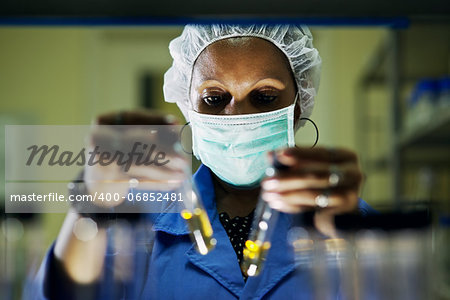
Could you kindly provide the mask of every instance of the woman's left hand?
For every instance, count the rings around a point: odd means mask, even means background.
[[[287,148],[276,152],[276,158],[279,162],[287,167],[262,182],[262,198],[274,209],[288,213],[297,213],[318,208],[314,217],[315,226],[321,232],[330,236],[335,236],[334,219],[335,215],[354,211],[357,207],[359,190],[362,179],[362,173],[359,167],[356,153],[342,149],[316,148]]]

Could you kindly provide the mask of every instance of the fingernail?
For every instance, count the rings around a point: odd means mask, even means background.
[[[270,192],[263,192],[261,196],[265,201],[280,201],[281,198],[279,194]]]
[[[293,157],[293,155],[289,149],[284,149],[284,150],[279,153],[279,154],[289,157]]]
[[[279,201],[273,201],[268,203],[271,208],[274,209],[281,209],[283,206],[283,202]]]
[[[293,156],[289,155],[288,154],[283,152],[277,156],[277,159],[282,163],[288,165],[292,165],[296,163],[296,159]]]
[[[275,189],[279,187],[279,181],[277,180],[267,180],[262,182],[262,187],[266,190],[271,190]]]
[[[187,162],[183,159],[178,157],[173,157],[170,159],[170,163],[165,166],[172,169],[181,169],[187,166]]]
[[[171,115],[166,115],[165,117],[165,121],[170,124],[174,124],[177,123],[177,120],[175,116]]]

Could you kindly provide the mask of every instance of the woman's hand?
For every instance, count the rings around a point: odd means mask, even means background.
[[[167,138],[169,134],[167,127],[162,126],[153,134],[148,126],[155,125],[176,125],[175,120],[172,116],[159,115],[151,112],[143,111],[129,111],[125,112],[118,112],[101,115],[97,118],[90,137],[90,152],[97,146],[113,155],[118,151],[125,153],[124,160],[129,159],[135,145],[138,145],[136,149],[145,155],[141,155],[147,164],[136,165],[137,154],[132,156],[134,162],[129,165],[120,165],[117,161],[107,164],[87,164],[85,168],[84,179],[89,194],[119,194],[120,201],[112,201],[95,203],[100,206],[116,206],[123,202],[130,187],[142,190],[170,190],[176,188],[185,176],[184,169],[187,163],[179,154],[175,153],[173,147],[178,138],[178,134],[171,139]],[[164,161],[170,162],[162,166],[148,163],[158,151],[164,155]],[[147,153],[152,144],[156,146],[153,156],[148,159]],[[141,145],[148,145],[144,150]],[[99,154],[94,159],[99,160]]]
[[[314,217],[315,226],[320,231],[329,236],[336,236],[333,224],[335,215],[354,211],[358,204],[358,197],[362,176],[357,157],[355,153],[344,149],[310,148],[288,148],[276,152],[276,159],[282,164],[288,167],[275,175],[266,179],[262,183],[262,198],[274,209],[287,213],[296,213],[318,209]]]
[[[55,256],[62,264],[65,270],[72,280],[78,283],[85,284],[92,283],[100,278],[103,267],[107,241],[106,228],[99,227],[90,239],[82,240],[75,233],[75,227],[82,218],[73,207],[67,215],[56,242],[54,252]],[[143,189],[155,187],[154,185],[161,190],[166,181],[172,180],[182,173],[182,164],[172,163],[170,167],[138,166],[133,164],[126,170],[115,163],[103,165],[98,163],[85,166],[84,179],[89,193],[118,193],[122,196],[126,194],[132,183]],[[98,117],[95,124],[100,126],[94,126],[89,138],[92,148],[100,144],[110,151],[120,149],[127,152],[126,146],[135,141],[141,141],[156,142],[154,137],[152,138],[148,131],[140,132],[139,125],[175,125],[174,118],[143,111],[121,112],[105,114]],[[102,207],[110,207],[119,205],[122,201],[96,201],[95,205]],[[172,149],[164,149],[167,158],[176,159]],[[113,126],[108,125],[138,125],[137,127]],[[95,160],[99,159],[100,154],[96,156]],[[177,165],[179,169],[173,170]],[[167,135],[163,140],[167,141]],[[161,143],[167,145],[171,143]]]

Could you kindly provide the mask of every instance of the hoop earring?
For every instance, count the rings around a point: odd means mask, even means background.
[[[315,123],[315,122],[308,118],[304,117],[299,119],[300,120],[306,120],[312,123],[316,131],[316,138],[314,143],[311,148],[313,148],[317,145],[319,138],[319,130],[316,124]],[[299,148],[296,144],[295,146],[298,148]]]
[[[194,153],[192,152],[188,152],[185,150],[181,141],[182,134],[186,126],[190,124],[190,122],[187,122],[187,123],[183,125],[182,129],[180,130],[179,139],[181,147],[181,148],[183,151],[184,152],[187,154],[191,155]]]

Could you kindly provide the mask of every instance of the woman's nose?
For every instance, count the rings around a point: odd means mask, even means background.
[[[235,95],[227,105],[224,110],[225,114],[233,115],[258,113],[258,109],[254,107],[249,96],[237,97]]]

